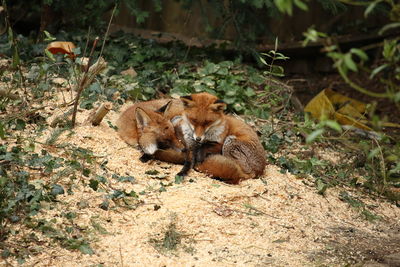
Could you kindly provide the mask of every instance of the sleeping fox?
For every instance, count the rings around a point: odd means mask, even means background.
[[[138,102],[131,106],[123,112],[117,121],[118,133],[123,140],[130,145],[139,145],[144,154],[140,159],[144,161],[154,158],[164,161],[174,163],[184,163],[184,154],[181,152],[184,147],[182,143],[176,136],[174,128],[171,122],[171,118],[183,111],[183,106],[179,100],[169,99],[159,99],[143,102]]]
[[[223,114],[226,104],[215,96],[208,93],[199,93],[188,96],[180,97],[184,105],[184,109],[178,121],[174,122],[177,135],[182,139],[185,144],[187,151],[193,151],[186,154],[186,163],[184,168],[180,174],[184,174],[194,165],[197,170],[218,178],[230,183],[236,183],[244,179],[255,178],[263,174],[266,164],[264,149],[261,144],[256,133],[251,127],[241,120],[232,116]]]

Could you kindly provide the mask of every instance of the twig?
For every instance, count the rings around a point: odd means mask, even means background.
[[[93,54],[95,48],[99,39],[97,36],[96,38],[93,43],[93,44],[89,57],[88,63],[83,76],[82,77],[79,83],[79,88],[78,86],[77,94],[75,100],[73,112],[72,121],[72,129],[75,125],[77,109],[79,101],[80,96],[88,79],[88,75],[89,68],[91,64],[91,58]]]
[[[83,59],[86,55],[87,47],[89,46],[89,42],[90,38],[91,27],[89,25],[87,36],[87,38],[83,54]]]
[[[105,46],[106,39],[108,35],[111,23],[115,13],[117,6],[117,4],[115,4],[115,5],[110,18],[106,32],[103,39],[103,43],[101,49],[99,57],[101,57]]]
[[[123,258],[122,253],[121,244],[119,244],[119,251],[121,262],[121,267],[125,266],[124,265],[123,262]]]

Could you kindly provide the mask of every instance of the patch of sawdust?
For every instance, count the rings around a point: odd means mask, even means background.
[[[154,161],[143,163],[138,160],[141,153],[136,149],[125,144],[107,122],[114,124],[119,114],[114,111],[110,112],[98,127],[82,124],[90,111],[83,111],[78,114],[78,124],[73,133],[65,132],[58,139],[57,143],[68,143],[92,150],[96,156],[107,161],[106,172],[133,176],[136,180],[132,183],[112,181],[112,186],[119,190],[146,192],[138,197],[143,203],[133,210],[116,207],[108,210],[98,208],[103,199],[101,193],[93,191],[88,187],[77,184],[72,195],[59,196],[61,203],[57,208],[77,212],[77,218],[73,221],[82,227],[90,225],[91,218],[96,217],[109,234],[97,234],[96,241],[91,243],[95,255],[85,255],[79,252],[49,246],[47,250],[27,260],[26,266],[88,266],[100,264],[107,266],[255,266],[312,266],[328,262],[343,264],[342,258],[337,259],[335,254],[322,253],[330,247],[332,239],[337,241],[337,247],[347,248],[348,242],[339,235],[335,229],[346,229],[350,227],[372,238],[384,240],[391,234],[387,231],[390,227],[399,228],[400,209],[394,205],[379,199],[369,199],[367,204],[375,206],[374,211],[383,219],[374,223],[368,222],[346,203],[339,200],[339,188],[328,189],[325,196],[318,195],[314,187],[308,186],[300,179],[287,173],[281,173],[278,167],[269,164],[263,177],[266,184],[259,179],[245,181],[238,185],[228,185],[197,172],[192,171],[182,184],[167,186],[165,192],[160,192],[161,182],[165,184],[174,181],[174,176],[182,166]],[[173,215],[177,231],[184,233],[184,239],[193,248],[190,253],[181,248],[172,254],[158,252],[149,240],[155,235],[160,235],[170,222]],[[145,170],[155,169],[166,176],[163,180],[153,179]],[[53,217],[55,211],[42,210],[40,216]],[[86,200],[90,204],[85,208],[79,208],[78,201]],[[351,243],[353,250],[365,253],[365,249],[357,250],[357,243]],[[50,130],[42,136],[44,141],[48,138]],[[378,252],[379,247],[371,247]],[[104,171],[99,168],[99,174]],[[361,260],[367,257],[357,257]],[[225,213],[220,210],[230,211]]]

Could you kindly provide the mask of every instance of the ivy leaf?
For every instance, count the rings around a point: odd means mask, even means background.
[[[61,185],[55,184],[53,184],[51,190],[51,194],[54,196],[58,195],[63,194],[65,193],[64,189]]]
[[[95,191],[97,191],[99,183],[99,181],[94,179],[90,179],[89,183],[89,187],[93,189]]]
[[[319,178],[316,182],[316,187],[318,191],[318,195],[319,194],[323,195],[325,192],[328,186],[320,179]]]

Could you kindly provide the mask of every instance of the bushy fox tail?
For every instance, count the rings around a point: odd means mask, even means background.
[[[236,184],[245,179],[254,178],[255,175],[251,173],[247,173],[243,172],[242,168],[233,160],[225,156],[219,154],[215,154],[207,157],[202,163],[198,164],[195,168],[196,170],[210,175],[215,178],[218,178],[222,180],[227,183]]]

